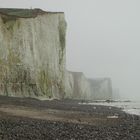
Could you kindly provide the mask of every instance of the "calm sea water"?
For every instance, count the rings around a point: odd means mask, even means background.
[[[97,102],[84,103],[84,104],[97,105],[112,106],[121,108],[126,112],[130,114],[140,115],[140,101],[135,101],[127,102],[123,101],[125,102],[121,101],[116,101],[118,102],[109,102],[111,103],[103,102],[99,102],[95,103]]]

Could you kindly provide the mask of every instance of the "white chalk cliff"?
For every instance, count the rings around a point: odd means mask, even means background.
[[[66,24],[64,16],[64,13],[58,13],[46,12],[39,9],[30,10],[28,9],[0,9],[0,95],[19,96],[41,96],[61,98],[64,96],[65,76],[65,40]]]
[[[112,99],[112,83],[110,78],[102,78],[90,79],[86,78],[82,72],[73,72],[67,71],[65,87],[66,91],[66,98],[78,99],[89,100],[108,100]]]
[[[111,100],[112,98],[112,82],[110,78],[97,78],[95,79],[88,79],[88,81],[90,85],[90,97],[88,97],[92,100]]]
[[[90,95],[90,85],[87,78],[86,78],[82,72],[73,72],[67,71],[66,80],[66,86],[65,84],[66,92],[66,96],[65,96],[66,98],[79,99],[89,99]]]
[[[110,81],[106,79],[102,80],[90,80],[85,77],[83,73],[79,72],[73,72],[67,71],[65,67],[66,55],[65,43],[66,29],[66,23],[64,13],[60,12],[46,12],[39,9],[0,9],[0,95],[12,96],[31,97],[41,97],[57,98],[61,99],[62,98],[83,99],[88,100],[93,99],[110,99],[112,93]]]

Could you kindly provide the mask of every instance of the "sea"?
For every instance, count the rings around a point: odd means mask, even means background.
[[[92,105],[96,105],[111,106],[121,108],[122,110],[129,114],[140,115],[140,101],[115,101],[111,102],[101,101],[93,101],[95,102],[81,103],[83,104]]]

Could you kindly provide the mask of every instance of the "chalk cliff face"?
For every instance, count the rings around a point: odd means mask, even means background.
[[[64,13],[58,13],[46,12],[39,9],[0,9],[0,95],[14,96],[29,97],[36,97],[38,96],[54,98],[66,98],[94,100],[99,99],[110,99],[112,92],[111,82],[110,79],[87,79],[82,72],[70,72],[65,69],[65,44],[66,24],[64,16]]]
[[[67,73],[66,80],[66,98],[81,99],[89,99],[90,93],[90,86],[88,80],[84,75],[82,72],[72,72],[68,71]]]
[[[66,78],[66,86],[65,84],[66,90],[66,98],[78,99],[91,100],[108,100],[112,99],[112,83],[110,78],[104,78],[90,79],[86,78],[82,72],[73,72],[67,71]]]
[[[66,23],[64,17],[64,13],[57,13],[45,12],[38,9],[31,10],[23,9],[0,9],[0,95],[19,96],[41,96],[61,98],[64,97],[65,75],[65,39]]]
[[[108,100],[112,99],[112,83],[110,78],[100,78],[96,79],[89,79],[90,87],[90,91],[91,89],[90,94],[90,99],[95,100]]]
[[[66,95],[65,93],[65,98],[73,98],[74,94],[74,78],[71,72],[70,71],[66,71],[65,80],[65,91]]]

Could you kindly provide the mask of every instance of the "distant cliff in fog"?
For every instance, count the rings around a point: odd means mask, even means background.
[[[91,89],[90,98],[93,100],[108,100],[112,99],[112,83],[110,78],[98,78],[96,79],[88,79],[90,84],[90,91]]]
[[[66,83],[66,97],[71,98],[77,99],[94,100],[108,100],[112,99],[112,83],[110,78],[104,78],[90,79],[86,78],[82,72],[69,72],[71,71],[67,72]]]

